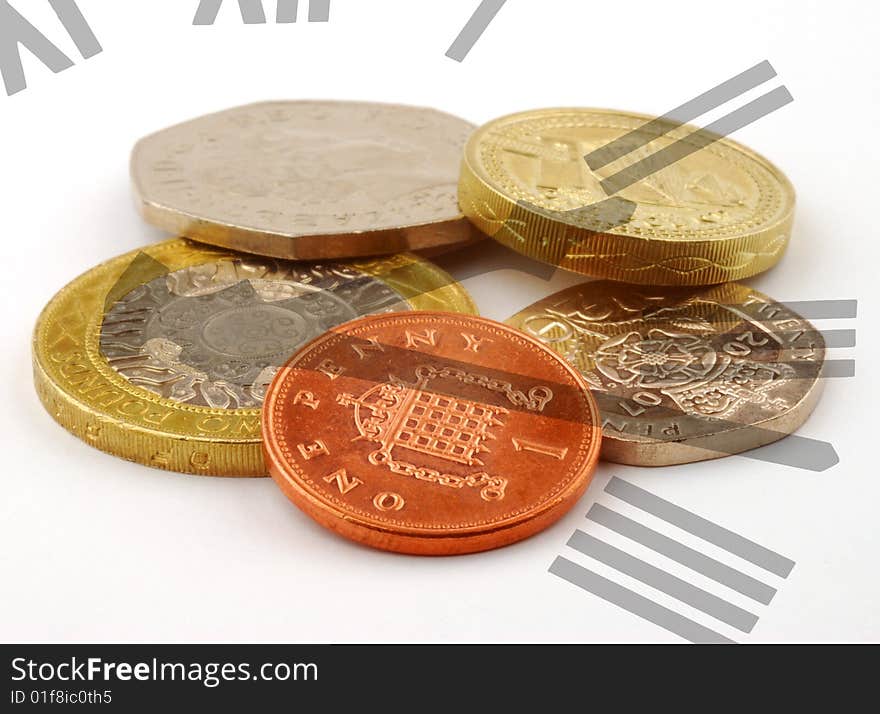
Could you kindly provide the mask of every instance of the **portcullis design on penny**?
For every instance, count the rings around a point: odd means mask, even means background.
[[[598,456],[601,437],[597,407],[580,373],[551,350],[519,331],[487,319],[437,312],[413,312],[361,318],[335,328],[303,348],[281,369],[268,391],[263,410],[264,450],[270,472],[290,499],[318,522],[344,536],[381,549],[415,554],[446,555],[491,549],[523,539],[550,525],[568,510],[588,486]]]

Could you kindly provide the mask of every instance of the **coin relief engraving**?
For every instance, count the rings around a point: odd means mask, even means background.
[[[132,155],[132,174],[145,219],[170,231],[184,233],[205,242],[266,255],[302,259],[321,259],[370,255],[456,243],[473,237],[472,229],[459,210],[456,191],[461,151],[474,126],[462,119],[428,108],[360,102],[286,101],[241,106],[188,121],[140,140]]]
[[[93,447],[152,467],[211,476],[258,477],[267,475],[262,445],[259,408],[275,371],[303,341],[338,323],[366,313],[431,309],[471,313],[475,308],[465,290],[432,263],[407,253],[356,262],[292,262],[231,253],[178,237],[113,258],[78,277],[52,298],[35,326],[33,355],[35,388],[48,413],[65,428]],[[288,408],[319,418],[334,403],[313,387],[299,386]],[[311,429],[296,443],[326,435]]]
[[[723,305],[695,298],[677,304],[660,300],[646,292],[632,291],[626,304],[612,300],[572,308],[550,307],[545,316],[530,317],[526,325],[536,336],[547,331],[532,329],[536,321],[546,320],[555,325],[564,324],[572,344],[568,356],[585,353],[584,342],[599,341],[590,351],[594,368],[584,374],[593,386],[624,395],[643,408],[667,405],[688,414],[723,417],[732,416],[747,403],[769,411],[785,410],[790,401],[779,395],[785,386],[795,378],[795,370],[785,362],[778,339],[746,332],[727,340],[719,326],[729,327],[732,320],[742,319]],[[706,308],[730,313],[720,322],[717,314],[709,322],[693,312],[699,302]],[[639,328],[608,336],[607,331],[627,326]],[[680,326],[683,330],[671,330],[670,326]],[[762,325],[752,325],[763,333]],[[752,347],[766,348],[756,353]],[[627,311],[633,316],[626,320]]]
[[[648,285],[711,285],[741,279],[768,269],[779,260],[791,236],[795,205],[795,190],[782,172],[763,157],[726,137],[706,146],[703,135],[693,126],[645,128],[653,117],[618,111],[574,108],[533,110],[495,119],[474,132],[467,144],[459,188],[461,210],[477,227],[505,245],[532,258],[595,277]],[[668,147],[691,144],[695,151],[609,196],[603,188],[605,180],[661,156]],[[632,131],[640,135],[632,152],[600,168],[591,169],[584,157]]]
[[[303,458],[307,460],[311,460],[317,457],[331,454],[323,440],[318,439],[311,443],[300,443],[297,447]]]
[[[429,377],[423,377],[414,385],[409,385],[389,375],[389,381],[371,388],[358,398],[345,393],[337,396],[337,403],[353,408],[355,424],[361,438],[375,443],[380,447],[367,457],[372,465],[384,465],[393,473],[452,488],[480,488],[480,496],[487,501],[503,499],[508,481],[504,478],[491,476],[483,471],[458,476],[396,458],[392,452],[397,448],[469,466],[485,466],[479,455],[490,451],[487,441],[498,437],[492,431],[493,427],[503,427],[503,416],[509,413],[506,409],[480,404],[427,391]]]
[[[313,410],[317,409],[320,404],[320,400],[316,399],[312,393],[307,391],[298,392],[293,401],[294,405],[303,405]]]
[[[482,550],[526,537],[563,513],[585,489],[597,457],[601,432],[597,408],[583,378],[565,361],[522,332],[479,317],[461,317],[442,312],[413,312],[360,318],[337,327],[298,351],[273,383],[263,411],[264,451],[271,474],[290,498],[325,527],[377,547],[404,552],[442,554]],[[330,454],[307,460],[298,447],[318,433]],[[289,406],[304,388],[323,402],[317,413]],[[352,346],[372,345],[374,341],[385,349],[364,359]],[[328,360],[342,370],[332,381],[320,369]],[[468,352],[466,334],[480,349]]]
[[[113,305],[104,318],[99,347],[110,365],[125,378],[161,396],[182,403],[228,409],[259,408],[277,369],[298,347],[333,326],[363,314],[408,310],[410,306],[398,293],[379,280],[342,265],[316,265],[301,267],[282,261],[251,259],[247,261],[214,261],[174,272],[137,287]],[[314,401],[303,394],[301,402],[310,407]]]
[[[358,486],[363,484],[363,481],[355,477],[350,477],[345,469],[343,468],[323,478],[326,483],[336,483],[339,490],[340,494],[344,495],[351,491]]]
[[[601,180],[614,173],[620,165],[633,164],[672,144],[683,130],[660,137],[628,154],[623,162],[615,162],[597,172],[590,169],[583,157],[624,133],[639,127],[641,119],[608,113],[582,111],[558,116],[523,118],[489,134],[480,146],[480,163],[499,186],[516,198],[552,211],[568,211],[599,202],[607,197],[600,185]],[[750,158],[728,142],[721,142],[692,155],[621,191],[620,196],[637,204],[636,212],[625,225],[611,231],[658,237],[678,237],[694,240],[734,233],[747,223],[750,227],[773,224],[784,209],[785,198],[770,170]],[[577,214],[570,214],[569,220],[578,221]]]
[[[637,444],[654,446],[675,464],[675,445],[694,439],[712,436],[721,447],[727,435],[751,425],[799,422],[806,418],[817,398],[824,351],[822,335],[808,322],[762,294],[734,283],[715,288],[665,289],[598,281],[566,289],[531,306],[507,321],[542,341],[577,366],[598,396],[610,452],[616,439],[622,450],[613,452],[624,460]],[[777,432],[770,426],[747,433],[732,453],[781,438],[794,427],[786,427]]]

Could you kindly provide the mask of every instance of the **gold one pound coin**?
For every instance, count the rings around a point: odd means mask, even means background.
[[[578,273],[632,283],[660,285],[706,285],[741,279],[769,269],[780,259],[791,237],[795,202],[794,190],[782,172],[758,154],[727,138],[702,146],[705,135],[686,125],[663,134],[664,127],[645,115],[597,109],[545,109],[515,114],[489,122],[472,135],[466,147],[459,192],[461,208],[480,230],[509,247],[531,257]],[[701,149],[609,196],[601,183],[679,140]],[[627,144],[636,147],[624,157],[593,171],[584,157],[632,131]]]

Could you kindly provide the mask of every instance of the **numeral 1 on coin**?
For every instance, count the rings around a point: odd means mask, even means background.
[[[514,437],[511,440],[517,452],[527,451],[555,458],[561,461],[567,455],[568,448],[556,448]]]

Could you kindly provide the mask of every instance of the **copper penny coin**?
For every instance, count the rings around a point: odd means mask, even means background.
[[[336,327],[299,350],[279,372],[268,390],[263,409],[264,454],[271,474],[292,501],[321,524],[346,537],[380,549],[424,555],[462,554],[499,547],[528,537],[559,519],[586,490],[599,455],[601,432],[597,406],[581,374],[557,354],[523,332],[488,319],[437,312],[410,312],[363,317]]]

